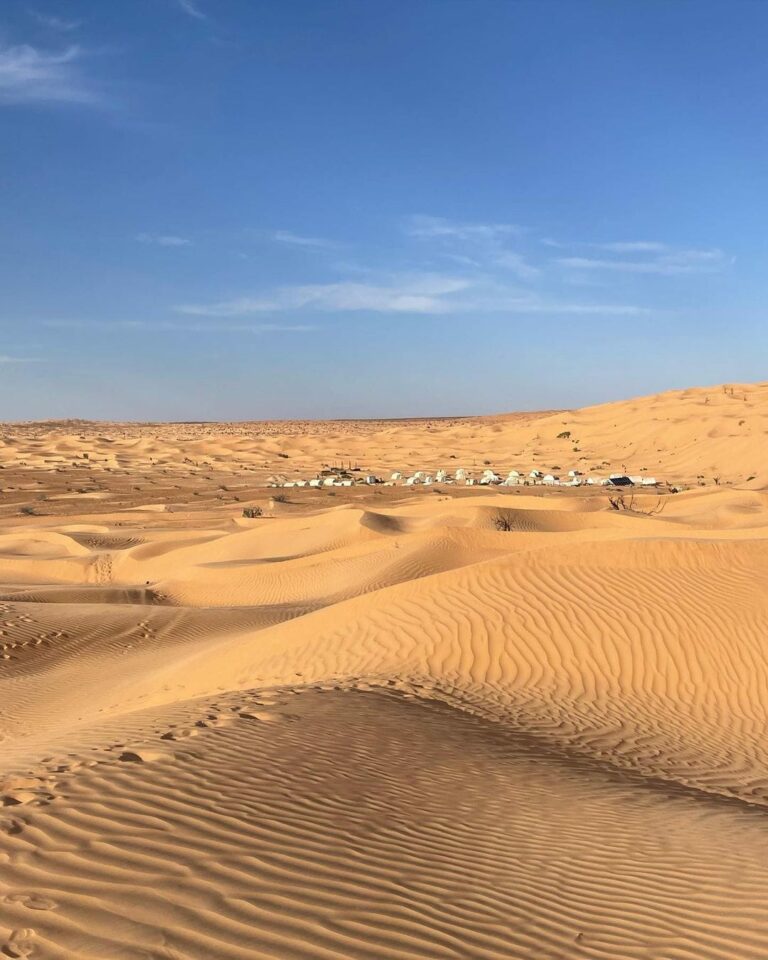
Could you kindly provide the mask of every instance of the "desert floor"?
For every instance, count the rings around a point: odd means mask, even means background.
[[[768,946],[768,385],[696,389],[576,411],[426,421],[263,424],[4,424],[0,437],[0,956],[50,960],[203,960],[376,958],[566,960],[766,960]],[[644,469],[686,490],[637,495],[630,510],[612,510],[603,490],[400,488],[286,491],[286,503],[263,485],[268,474],[311,475],[325,463],[352,462],[365,470],[482,468],[487,459],[497,468]],[[262,517],[243,518],[247,506],[262,506]]]

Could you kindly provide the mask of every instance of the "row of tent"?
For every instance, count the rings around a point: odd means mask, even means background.
[[[452,476],[443,470],[437,471],[433,476],[423,471],[418,471],[412,475],[404,478],[400,471],[391,474],[391,482],[403,481],[406,485],[441,483],[457,483],[467,485],[487,485],[510,486],[527,485],[576,486],[587,485],[616,486],[656,486],[658,482],[656,478],[636,475],[612,474],[608,478],[586,477],[577,470],[569,470],[566,478],[533,469],[527,475],[512,469],[505,479],[493,470],[485,469],[479,478],[472,477],[468,471],[461,468]]]
[[[386,486],[401,484],[407,485],[458,484],[469,486],[477,485],[518,486],[540,485],[553,486],[573,486],[592,485],[621,487],[658,485],[656,478],[636,475],[612,474],[606,478],[583,476],[579,470],[569,470],[566,478],[534,469],[526,474],[511,469],[506,479],[491,469],[485,469],[480,477],[473,477],[469,471],[459,467],[453,475],[442,469],[432,474],[425,471],[418,471],[406,477],[399,471],[392,472],[390,479],[386,481],[373,474],[353,476],[345,471],[324,471],[323,475],[310,479],[290,480],[281,474],[267,478],[267,485],[273,487],[319,487],[369,485],[382,484]]]

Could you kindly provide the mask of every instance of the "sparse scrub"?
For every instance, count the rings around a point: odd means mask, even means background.
[[[652,516],[661,513],[666,505],[666,501],[659,497],[654,507],[646,509],[642,509],[639,505],[635,505],[635,498],[633,493],[628,500],[622,495],[608,497],[608,501],[611,509],[618,511],[625,511],[648,516]]]

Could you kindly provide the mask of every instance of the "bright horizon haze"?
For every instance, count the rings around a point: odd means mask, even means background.
[[[0,420],[59,418],[185,420],[438,416],[580,406],[698,384],[764,380],[768,341],[764,223],[768,6],[746,0],[619,3],[602,0],[395,0],[388,2],[218,0],[6,1],[0,14],[0,100],[3,227],[0,239]]]

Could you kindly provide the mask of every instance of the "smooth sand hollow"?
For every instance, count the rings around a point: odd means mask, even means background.
[[[768,955],[768,485],[764,464],[768,387],[760,385],[694,390],[568,413],[430,421],[330,424],[238,425],[6,425],[0,455],[0,956],[57,960],[230,960],[314,958],[581,960],[764,960]],[[511,462],[530,433],[550,460],[566,422],[596,462],[620,462],[624,442],[644,461],[652,443],[667,446],[653,470],[690,488],[680,494],[637,494],[630,510],[612,510],[605,491],[359,489],[287,493],[287,502],[273,504],[260,476],[277,457],[299,471],[331,460],[342,449],[368,466],[442,465],[441,457]],[[262,517],[243,518],[246,506],[262,506]]]

